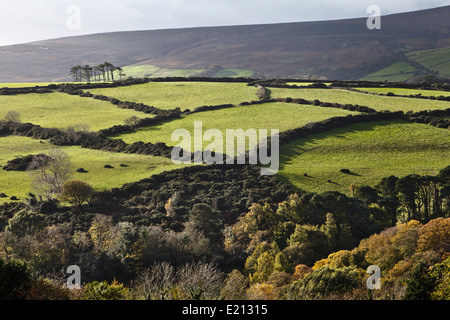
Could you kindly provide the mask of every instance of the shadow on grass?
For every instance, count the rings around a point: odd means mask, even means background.
[[[385,120],[381,121],[377,121],[352,124],[342,128],[337,128],[321,133],[312,134],[312,135],[306,138],[299,138],[280,147],[280,170],[283,170],[286,165],[290,164],[292,160],[298,158],[303,154],[314,149],[319,146],[322,140],[331,137],[337,137],[343,139],[349,139],[345,135],[358,132],[371,131],[383,126],[389,126],[393,124],[404,124],[408,122],[400,120]],[[358,174],[350,171],[347,175],[361,176]]]
[[[362,176],[359,174],[354,172],[350,172],[348,173],[343,173],[345,174],[355,176]]]
[[[113,135],[112,135],[107,138],[116,139],[122,139],[126,137],[137,133],[144,132],[155,132],[163,130],[163,127],[168,124],[174,121],[184,119],[183,115],[181,118],[177,118],[165,120],[154,124],[153,125],[137,128],[131,131],[127,132],[120,133]],[[156,143],[159,141],[143,141],[146,142]]]

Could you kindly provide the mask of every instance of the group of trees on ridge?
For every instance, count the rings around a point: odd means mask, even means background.
[[[89,83],[92,81],[114,81],[114,72],[117,71],[121,81],[125,75],[121,67],[117,67],[112,64],[108,62],[103,63],[98,65],[92,66],[87,65],[81,66],[82,65],[73,66],[70,70],[70,76],[72,76],[75,82],[82,82],[83,80]]]

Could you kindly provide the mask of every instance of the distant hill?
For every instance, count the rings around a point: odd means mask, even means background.
[[[357,80],[355,79],[405,81],[415,76],[430,74],[450,77],[450,6],[386,16],[381,19],[381,30],[369,30],[366,26],[366,18],[329,21],[237,26],[176,29],[145,31],[117,32],[64,38],[0,47],[0,82],[27,82],[68,81],[69,67],[80,64],[97,64],[107,61],[124,68],[128,76],[160,76],[176,74],[188,75],[195,73],[211,74],[212,70],[217,70],[216,76],[244,76]]]

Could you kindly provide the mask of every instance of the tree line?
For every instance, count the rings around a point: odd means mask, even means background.
[[[89,83],[92,81],[103,81],[105,82],[114,81],[114,72],[117,71],[119,76],[120,80],[125,76],[121,67],[114,66],[113,63],[105,62],[94,66],[86,65],[82,66],[82,65],[73,66],[70,70],[70,76],[72,76],[75,82],[80,82],[84,81]]]

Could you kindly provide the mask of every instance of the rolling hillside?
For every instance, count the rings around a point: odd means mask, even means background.
[[[127,76],[158,76],[194,74],[206,70],[212,65],[224,68],[214,74],[220,76],[289,77],[329,79],[346,79],[353,80],[367,77],[378,80],[387,78],[405,82],[410,76],[432,72],[441,73],[440,65],[444,67],[441,75],[448,75],[446,61],[440,59],[450,45],[450,6],[382,17],[382,30],[369,30],[366,26],[366,18],[330,21],[238,26],[177,29],[107,33],[56,39],[17,45],[0,47],[0,82],[30,82],[67,81],[69,67],[80,64],[97,64],[107,60],[117,66],[127,67]]]

